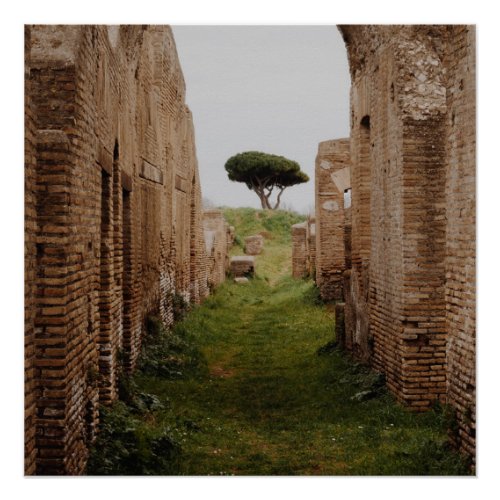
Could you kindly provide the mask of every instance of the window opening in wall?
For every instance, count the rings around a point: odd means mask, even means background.
[[[131,222],[131,193],[125,189],[122,189],[122,253],[123,257],[122,282],[122,305],[123,345],[123,349],[125,356],[125,368],[129,370],[131,361],[132,339],[131,309],[132,305],[132,254],[131,243],[132,237]]]
[[[350,208],[351,204],[351,188],[349,188],[344,190],[344,209]]]
[[[85,411],[84,420],[85,424],[84,431],[84,441],[87,445],[91,445],[93,442],[95,437],[96,425],[95,419],[96,413],[96,409],[93,401],[89,400],[85,406]]]
[[[190,266],[191,300],[196,302],[196,289],[197,267],[196,256],[197,258],[196,237],[196,215],[197,211],[196,200],[196,187],[195,178],[193,177],[191,189],[190,218]]]
[[[118,287],[121,283],[121,275],[119,271],[119,267],[122,251],[122,246],[121,242],[122,236],[120,228],[121,228],[120,198],[121,192],[121,174],[119,166],[119,150],[118,143],[115,142],[113,157],[113,238],[115,254],[114,259],[115,280]]]
[[[104,374],[108,374],[108,370],[107,354],[109,351],[111,324],[110,311],[110,296],[109,292],[112,284],[111,261],[112,256],[110,248],[110,240],[112,233],[112,206],[111,202],[112,178],[103,168],[101,171],[101,203],[100,226],[100,284],[99,307],[100,324],[99,343],[100,360],[99,361],[99,371]]]
[[[359,156],[358,160],[359,180],[357,203],[355,209],[358,213],[359,232],[360,264],[367,264],[369,260],[371,243],[371,225],[370,221],[371,203],[371,176],[372,164],[371,157],[372,151],[371,144],[370,116],[366,115],[361,120],[360,124],[359,139]]]
[[[115,297],[120,297],[119,304],[119,308],[115,314],[115,319],[118,336],[116,348],[121,349],[123,341],[123,325],[122,321],[123,315],[123,303],[121,298],[123,259],[123,253],[122,242],[123,238],[121,200],[122,193],[121,178],[121,170],[119,162],[119,148],[118,141],[115,141],[113,156],[113,191],[112,195],[113,201],[113,272]]]

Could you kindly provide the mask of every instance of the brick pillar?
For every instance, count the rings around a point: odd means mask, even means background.
[[[322,298],[326,300],[343,300],[342,274],[345,268],[344,241],[344,191],[350,187],[350,139],[340,139],[320,143],[316,160],[316,221],[315,225],[316,237],[316,281]]]
[[[308,256],[307,233],[307,222],[299,223],[292,226],[292,276],[295,278],[305,278],[308,274]]]

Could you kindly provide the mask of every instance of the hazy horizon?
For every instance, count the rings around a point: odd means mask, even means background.
[[[236,207],[244,206],[260,208],[260,202],[256,194],[243,184],[229,181],[224,166],[227,159],[237,153],[253,150],[282,155],[298,162],[311,179],[308,183],[289,188],[283,193],[281,207],[307,213],[314,205],[314,164],[319,142],[349,136],[349,92],[350,82],[345,45],[336,26],[173,26],[173,30],[180,61],[186,84],[186,101],[193,114],[197,152],[203,197],[214,205]]]

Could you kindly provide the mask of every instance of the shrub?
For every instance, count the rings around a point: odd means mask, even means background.
[[[150,475],[154,474],[163,475],[174,474],[178,472],[181,447],[169,432],[169,429],[159,429],[148,425],[143,418],[136,416],[124,402],[119,401],[111,408],[100,408],[100,431],[96,441],[91,451],[87,467],[87,475]]]

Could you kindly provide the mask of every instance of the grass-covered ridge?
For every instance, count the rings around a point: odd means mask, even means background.
[[[236,230],[236,234],[242,237],[260,233],[270,233],[265,235],[272,239],[275,243],[282,244],[288,244],[291,240],[291,234],[290,229],[292,225],[306,220],[306,216],[292,212],[281,210],[261,210],[250,208],[237,208],[223,207],[222,209],[225,217],[229,224],[234,226]]]
[[[256,271],[259,277],[266,280],[273,285],[281,278],[291,273],[291,260],[292,256],[291,241],[291,225],[307,220],[306,216],[291,212],[280,210],[261,210],[250,208],[231,208],[223,207],[223,213],[229,224],[234,226],[236,231],[235,243],[231,251],[231,255],[242,255],[244,251],[244,238],[251,235],[260,234],[264,236],[264,247],[263,254],[256,259]]]
[[[447,416],[442,408],[425,414],[413,414],[396,404],[385,388],[381,377],[347,358],[332,345],[333,319],[319,300],[313,282],[304,280],[293,280],[290,276],[290,261],[276,265],[278,256],[288,254],[289,242],[284,226],[298,221],[294,214],[268,212],[262,218],[252,209],[226,209],[232,213],[228,218],[242,237],[266,229],[262,221],[276,230],[266,241],[265,253],[257,257],[261,271],[250,283],[241,286],[227,281],[199,307],[192,311],[169,333],[151,320],[151,337],[141,360],[141,370],[122,387],[122,402],[104,416],[104,430],[92,456],[89,474],[267,475],[454,475],[467,473],[466,465],[448,448],[445,427]]]

